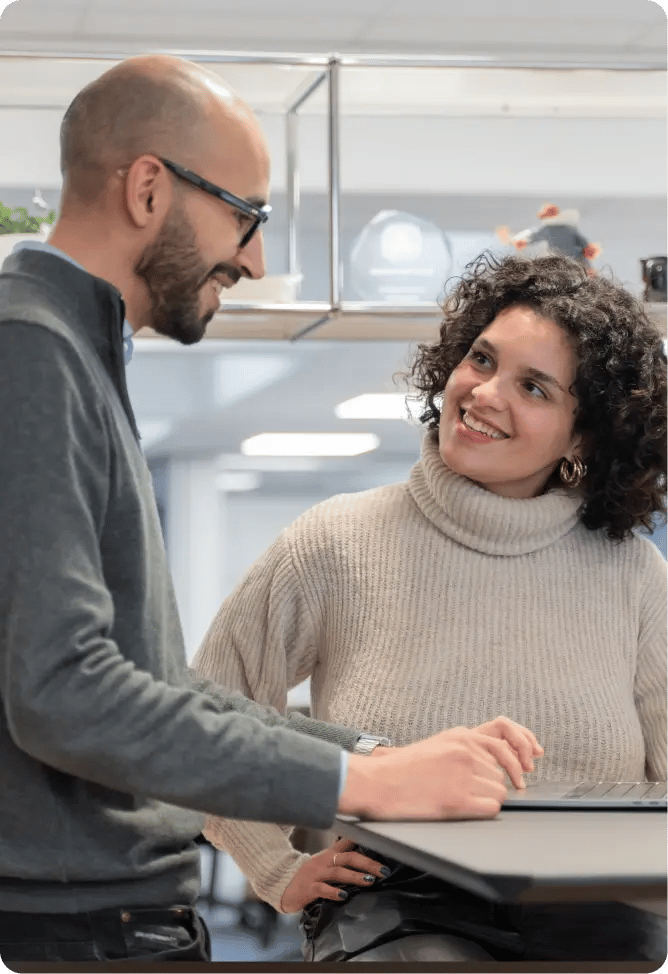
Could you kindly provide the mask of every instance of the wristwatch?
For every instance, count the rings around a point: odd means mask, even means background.
[[[353,747],[353,753],[358,754],[370,754],[377,746],[393,747],[392,742],[389,738],[362,733]]]

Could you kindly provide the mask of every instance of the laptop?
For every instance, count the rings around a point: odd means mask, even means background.
[[[503,804],[503,808],[608,809],[624,809],[665,810],[667,806],[667,782],[625,782],[581,780],[579,781],[545,781],[529,785],[524,789],[509,791],[509,795]]]

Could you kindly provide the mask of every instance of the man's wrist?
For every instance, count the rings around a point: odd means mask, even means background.
[[[374,762],[369,761],[366,756],[351,754],[348,758],[348,771],[343,791],[339,797],[338,813],[346,815],[352,815],[360,817],[374,817],[378,800],[378,782],[377,771],[373,772]]]
[[[369,802],[369,796],[374,790],[367,776],[367,772],[373,776],[371,769],[373,763],[367,759],[387,756],[394,747],[390,739],[374,735],[361,734],[351,752],[343,752],[342,756],[338,811],[343,814],[364,816],[375,813],[375,802]],[[374,777],[373,786],[377,786],[377,778]],[[361,741],[363,741],[362,748],[358,750]]]

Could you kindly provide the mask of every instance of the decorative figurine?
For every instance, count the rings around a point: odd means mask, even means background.
[[[544,252],[563,254],[578,260],[585,264],[589,273],[593,276],[597,273],[590,262],[601,254],[601,247],[597,244],[589,243],[577,228],[579,221],[579,213],[576,209],[560,210],[555,204],[545,204],[538,214],[541,224],[511,236],[508,226],[498,226],[496,233],[499,239],[505,244],[520,250],[531,244],[543,245]]]

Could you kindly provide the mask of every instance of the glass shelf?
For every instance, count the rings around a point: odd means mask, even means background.
[[[438,305],[388,307],[361,303],[344,302],[338,310],[332,311],[327,303],[312,303],[281,305],[230,305],[216,315],[207,329],[207,338],[237,340],[338,341],[388,341],[431,342],[436,340],[442,317]],[[667,335],[666,303],[645,304],[645,309],[661,334]],[[164,340],[149,328],[138,332],[137,337]]]

